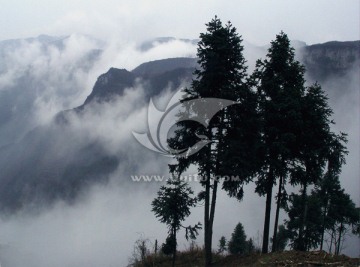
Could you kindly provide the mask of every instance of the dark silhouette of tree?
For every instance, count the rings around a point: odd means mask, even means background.
[[[174,236],[170,234],[171,235],[168,235],[165,241],[166,242],[162,244],[161,251],[166,255],[170,255],[174,253],[174,249],[176,253],[176,241]]]
[[[196,153],[185,156],[177,156],[178,165],[176,167],[176,172],[181,173],[192,164],[197,165],[198,173],[202,179],[201,183],[204,188],[200,195],[204,203],[204,228],[205,266],[210,266],[212,261],[212,242],[213,226],[218,186],[222,176],[232,174],[226,172],[233,169],[224,166],[231,157],[230,140],[236,139],[236,134],[233,130],[233,113],[239,112],[236,108],[226,107],[224,108],[220,100],[219,107],[220,111],[212,118],[203,111],[198,111],[199,107],[195,105],[187,107],[187,111],[194,116],[200,115],[209,120],[209,124],[207,128],[194,121],[182,121],[178,123],[174,136],[168,140],[169,146],[174,149],[181,149],[193,146],[200,136],[206,136],[209,144]],[[187,95],[182,101],[184,103],[191,100],[203,101],[207,98],[225,99],[241,103],[241,97],[246,98],[240,91],[245,88],[245,82],[246,73],[245,60],[242,53],[243,49],[240,37],[230,22],[223,26],[220,19],[216,17],[207,24],[207,33],[200,33],[200,40],[198,44],[198,61],[200,68],[195,71],[195,77],[190,88],[184,90]],[[242,189],[237,182],[236,186],[223,184],[224,189],[229,189],[229,194],[240,197]],[[241,157],[240,153],[237,158]]]
[[[298,135],[302,126],[301,105],[302,98],[305,90],[304,83],[304,68],[294,57],[294,49],[290,46],[290,42],[286,34],[281,32],[271,44],[266,57],[264,61],[258,60],[255,71],[252,77],[257,87],[259,105],[259,109],[262,125],[262,136],[264,161],[258,176],[256,192],[262,196],[266,195],[266,203],[262,252],[267,253],[268,251],[272,194],[272,189],[275,184],[277,179],[279,179],[279,192],[277,198],[277,206],[273,240],[275,245],[278,223],[279,211],[282,198],[283,186],[290,169],[291,163],[294,159],[298,148]]]
[[[250,238],[247,242],[247,253],[250,254],[254,253],[256,250],[256,248],[254,242],[252,238]]]
[[[299,249],[299,244],[301,241],[302,250],[307,251],[314,248],[317,248],[320,243],[321,239],[321,222],[322,220],[320,215],[321,213],[321,208],[318,204],[320,200],[314,195],[306,196],[306,202],[303,201],[303,195],[291,194],[289,198],[290,204],[287,210],[289,219],[285,221],[290,240],[290,244],[293,249]],[[302,214],[304,208],[305,202],[308,210],[307,215],[307,219],[304,224]],[[301,233],[300,231],[300,227],[304,227]]]
[[[314,194],[316,194],[320,200],[319,205],[321,205],[322,211],[322,226],[321,233],[320,250],[322,250],[324,241],[325,230],[330,229],[334,222],[328,215],[330,206],[333,202],[334,198],[338,195],[342,193],[339,177],[341,170],[342,165],[345,164],[345,155],[348,153],[344,144],[348,143],[347,142],[346,136],[343,132],[339,135],[333,134],[330,143],[330,148],[328,156],[327,171],[322,178],[315,186]]]
[[[301,186],[302,210],[300,211],[299,231],[295,249],[300,250],[306,250],[308,245],[305,239],[305,228],[307,221],[308,214],[310,210],[307,204],[307,192],[308,186],[319,182],[322,177],[332,146],[333,134],[330,130],[330,126],[334,123],[330,118],[332,111],[328,104],[328,99],[318,83],[308,87],[302,102],[302,115],[303,121],[300,133],[298,137],[299,150],[291,175],[291,184]]]
[[[356,230],[360,223],[360,209],[355,207],[355,203],[351,200],[350,195],[345,193],[342,188],[338,193],[331,198],[329,202],[328,211],[326,218],[330,221],[330,225],[327,226],[330,234],[330,244],[329,249],[330,253],[334,244],[334,252],[337,256],[341,253],[342,246],[347,234],[351,232],[351,229],[356,235]]]
[[[248,245],[246,240],[247,238],[242,224],[240,223],[238,223],[235,228],[233,234],[232,232],[231,238],[228,244],[228,249],[231,254],[238,254],[242,255],[248,252]]]
[[[304,251],[316,248],[320,245],[320,249],[323,250],[323,245],[325,232],[329,233],[329,251],[339,255],[346,235],[352,231],[355,235],[360,222],[359,213],[359,208],[356,208],[354,203],[341,187],[337,176],[330,176],[327,172],[320,185],[317,185],[310,195],[306,197],[306,202],[303,202],[303,195],[292,194],[290,197],[290,204],[287,210],[289,218],[286,222],[287,230],[289,233],[291,245],[294,249],[298,249],[300,244]],[[307,216],[304,224],[302,214],[305,203],[307,206]],[[303,227],[303,231],[300,232],[301,227]]]
[[[227,242],[225,237],[223,236],[222,236],[219,241],[218,249],[218,253],[222,253],[226,251],[227,249]]]
[[[299,180],[303,187],[301,195],[293,195],[290,197],[292,206],[288,209],[289,220],[287,222],[287,227],[292,234],[291,237],[293,249],[307,250],[318,247],[319,243],[322,251],[324,240],[325,232],[329,233],[330,238],[329,251],[332,252],[333,244],[335,254],[339,254],[346,234],[351,230],[356,233],[356,229],[359,224],[359,210],[356,208],[349,195],[345,193],[340,184],[339,177],[342,165],[345,163],[345,156],[347,152],[345,145],[347,142],[346,136],[343,132],[337,135],[328,130],[330,122],[324,114],[330,114],[330,110],[327,106],[326,100],[319,88],[314,88],[318,91],[310,97],[314,101],[310,101],[312,107],[318,111],[310,110],[306,111],[312,115],[307,117],[311,126],[316,126],[310,122],[322,122],[319,128],[310,132],[314,138],[321,136],[325,138],[318,142],[322,146],[315,145],[314,141],[305,143],[308,149],[315,149],[311,152],[305,150],[304,156],[314,157],[318,160],[310,163],[306,161],[307,167],[305,170],[300,168],[297,173],[303,180]],[[310,196],[304,193],[304,185],[309,184],[314,183],[315,187]],[[323,175],[324,168],[325,162],[327,167]],[[308,171],[313,176],[308,176]],[[303,130],[308,134],[307,130]]]
[[[275,247],[275,251],[284,251],[289,241],[289,232],[285,227],[284,225],[279,225],[277,233],[276,243],[275,244],[273,243],[273,239],[271,237],[271,241],[273,244],[272,246]]]
[[[152,203],[152,210],[161,223],[165,223],[168,227],[168,231],[169,235],[162,249],[165,254],[169,254],[171,250],[173,257],[172,266],[175,266],[177,241],[177,233],[181,227],[186,228],[186,238],[195,238],[199,229],[201,229],[201,224],[199,223],[194,226],[183,227],[182,223],[190,214],[190,208],[196,206],[196,197],[193,197],[193,192],[186,182],[182,181],[179,179],[170,179],[165,186],[162,186],[158,192],[157,196]]]

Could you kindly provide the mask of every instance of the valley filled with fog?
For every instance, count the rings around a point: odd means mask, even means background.
[[[142,237],[148,238],[153,245],[156,239],[163,243],[168,233],[164,225],[159,224],[151,210],[151,202],[160,186],[160,182],[133,182],[131,175],[168,175],[168,164],[172,160],[147,149],[136,141],[132,132],[145,132],[147,128],[147,114],[150,97],[159,109],[164,109],[174,93],[179,89],[189,85],[196,62],[197,40],[170,38],[159,38],[140,43],[130,43],[119,40],[107,42],[85,35],[75,34],[70,36],[54,37],[44,35],[34,38],[0,41],[0,171],[0,266],[20,267],[95,266],[125,266],[132,254],[135,241]],[[309,46],[297,40],[293,44],[296,49],[296,56],[307,68],[306,78],[309,84],[318,81],[328,94],[330,105],[334,112],[334,131],[348,133],[348,155],[340,179],[342,185],[359,207],[360,202],[359,171],[359,101],[359,42],[334,48],[331,44],[324,44],[320,47]],[[245,187],[244,201],[240,202],[229,198],[223,191],[219,192],[214,225],[214,248],[222,235],[229,236],[237,223],[242,222],[248,235],[259,243],[262,229],[265,198],[254,193],[254,185],[250,184]],[[244,41],[244,54],[251,74],[257,59],[265,57],[268,46],[256,46]],[[358,238],[349,238],[344,252],[351,256],[358,256]],[[189,224],[203,220],[203,206],[192,209]],[[188,248],[189,244],[182,236],[179,241],[179,249]],[[197,194],[201,188],[197,182],[190,183]],[[204,238],[200,233],[197,242],[201,246]],[[179,58],[175,60],[155,61],[172,58]],[[195,174],[195,167],[187,172]],[[325,57],[329,61],[321,62]]]

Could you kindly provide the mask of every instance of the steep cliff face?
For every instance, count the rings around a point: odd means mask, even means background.
[[[97,80],[91,93],[87,98],[84,103],[85,105],[93,101],[107,102],[111,100],[111,98],[114,94],[118,95],[122,95],[125,89],[133,86],[136,78],[136,76],[127,70],[123,69],[110,68],[108,72],[100,76]]]
[[[342,76],[346,74],[349,70],[355,67],[359,67],[360,51],[360,41],[344,42],[334,42],[336,41],[322,44],[318,44],[304,47],[300,49],[300,53],[302,54],[301,59],[307,70],[307,75],[313,80],[323,81],[329,77],[334,75],[338,76]]]
[[[134,70],[130,71],[124,69],[110,68],[109,71],[99,77],[96,82],[91,93],[87,98],[82,106],[76,109],[81,109],[92,102],[109,102],[114,96],[123,96],[125,88],[130,88],[135,86],[137,81],[139,83],[144,87],[147,98],[157,95],[162,92],[165,88],[170,87],[175,90],[182,82],[189,83],[192,77],[193,72],[197,64],[195,58],[171,58],[169,59],[158,60],[144,63],[135,68]]]

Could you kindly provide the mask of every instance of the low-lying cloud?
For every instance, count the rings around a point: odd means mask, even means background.
[[[59,161],[72,161],[80,153],[90,145],[95,144],[108,154],[119,159],[119,165],[101,182],[85,186],[74,202],[57,201],[36,212],[23,210],[8,217],[3,216],[0,222],[0,262],[2,266],[21,267],[75,266],[79,267],[104,266],[126,266],[133,251],[133,243],[142,236],[153,242],[158,239],[160,243],[164,242],[167,231],[165,225],[160,224],[151,212],[151,203],[161,183],[138,183],[131,181],[131,175],[153,174],[167,175],[168,160],[142,147],[132,136],[131,131],[146,131],[147,110],[148,106],[144,84],[139,80],[134,87],[127,88],[122,96],[116,96],[109,102],[98,103],[94,102],[86,106],[82,112],[67,113],[67,125],[54,125],[52,119],[58,112],[81,105],[89,94],[98,76],[112,67],[132,69],[144,62],[164,58],[187,56],[195,56],[196,48],[194,43],[176,40],[164,43],[158,42],[151,49],[140,51],[137,44],[125,44],[117,40],[107,44],[82,36],[75,35],[62,40],[44,44],[39,41],[21,41],[11,53],[5,52],[5,64],[0,66],[0,106],[5,105],[4,95],[11,104],[7,109],[12,115],[11,119],[0,124],[0,136],[10,143],[16,141],[29,130],[38,126],[51,128],[50,148],[53,159],[43,159],[53,163],[52,173]],[[357,69],[342,80],[328,80],[322,84],[329,94],[331,104],[335,113],[336,131],[349,132],[349,155],[341,177],[343,185],[359,205],[358,163],[359,159],[359,129],[357,123],[359,119],[359,79]],[[229,237],[238,221],[243,223],[247,234],[258,242],[261,237],[265,199],[254,194],[254,185],[245,187],[245,200],[240,203],[233,199],[229,199],[223,191],[219,193],[214,226],[214,249],[221,235]],[[254,63],[252,58],[264,57],[264,48],[249,48],[245,53],[251,69]],[[193,224],[203,219],[203,208],[200,204],[194,211],[187,222]],[[165,106],[173,91],[167,89],[155,99],[159,107]],[[350,246],[346,252],[357,257],[356,246]],[[344,85],[348,90],[345,94],[337,95],[337,89]],[[189,244],[180,237],[180,250]],[[32,81],[20,83],[21,76]],[[197,192],[202,188],[197,184],[192,184]],[[202,232],[197,240],[202,245]],[[14,132],[18,133],[18,139],[14,139]],[[95,154],[88,158],[99,156]],[[194,168],[188,172],[195,172]]]

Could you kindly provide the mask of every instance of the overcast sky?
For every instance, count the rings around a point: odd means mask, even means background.
[[[200,32],[205,30],[204,24],[217,14],[224,21],[231,20],[245,40],[258,45],[268,44],[281,29],[286,32],[291,39],[304,41],[308,44],[320,43],[332,40],[356,40],[360,39],[359,19],[360,5],[358,0],[351,0],[343,1],[337,0],[297,1],[279,0],[275,1],[233,0],[198,0],[194,1],[164,0],[62,0],[0,0],[0,40],[36,36],[40,34],[61,35],[76,33],[88,34],[101,38],[120,38],[125,42],[132,42],[160,36],[172,36],[182,38],[197,38]]]

